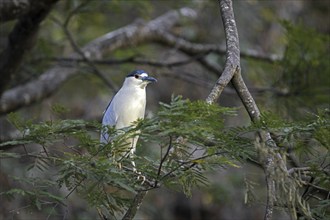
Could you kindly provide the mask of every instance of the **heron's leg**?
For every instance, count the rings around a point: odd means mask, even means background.
[[[137,172],[136,166],[134,160],[132,158],[131,162],[133,168],[133,172]],[[131,158],[133,157],[129,157]]]
[[[138,138],[138,136],[137,136],[133,138],[132,138],[130,154],[129,154],[131,161],[132,166],[133,168],[133,172],[138,174],[138,175],[137,179],[142,181],[141,185],[142,184],[145,182],[146,178],[141,172],[137,171],[136,167],[133,157],[134,153],[135,155],[136,146]]]

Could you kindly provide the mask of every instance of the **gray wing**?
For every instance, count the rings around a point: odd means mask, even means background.
[[[113,102],[112,102],[114,98],[113,98],[108,105],[103,115],[102,122],[102,126],[114,126],[116,125],[117,117],[114,111],[114,109]],[[110,140],[109,133],[108,135],[107,128],[104,127],[101,132],[100,138],[100,142],[103,143],[108,143]]]

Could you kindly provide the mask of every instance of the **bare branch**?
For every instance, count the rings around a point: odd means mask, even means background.
[[[194,43],[182,38],[178,37],[167,31],[160,29],[155,30],[156,36],[154,40],[159,43],[161,43],[178,49],[186,53],[191,55],[205,53],[207,54],[212,52],[221,55],[226,55],[226,47],[222,45],[218,44],[208,44]],[[282,59],[280,55],[272,54],[268,55],[256,50],[248,49],[240,52],[240,56],[243,58],[258,60],[271,63],[274,63]]]
[[[246,109],[250,117],[253,122],[260,120],[260,112],[256,104],[254,99],[245,84],[241,75],[239,41],[237,29],[231,0],[219,0],[222,19],[225,31],[227,52],[226,50],[226,58],[225,67],[221,75],[214,86],[206,100],[208,103],[212,103],[216,101],[231,80],[235,89]],[[281,156],[272,150],[276,148],[276,144],[272,139],[269,133],[264,131],[259,131],[258,134],[256,145],[265,174],[266,178],[267,192],[267,201],[266,210],[264,218],[266,220],[271,220],[273,213],[275,193],[276,193],[274,177],[275,171],[275,165],[280,167],[281,172],[287,172],[287,169]]]
[[[166,152],[164,156],[162,156],[162,150],[161,153],[161,159],[158,169],[156,180],[154,184],[155,187],[157,187],[159,178],[160,176],[163,165],[163,164],[167,158],[169,154],[172,147],[172,136],[170,136],[169,142]]]
[[[64,31],[72,46],[76,53],[80,55],[85,62],[90,66],[95,74],[96,75],[104,82],[105,82],[108,87],[115,91],[119,90],[118,89],[118,88],[112,81],[107,79],[104,75],[97,67],[84,53],[78,45],[74,39],[74,38],[68,28],[68,26],[72,17],[81,9],[87,5],[90,1],[87,1],[83,2],[70,12],[69,15],[62,26]]]
[[[120,59],[89,59],[92,63],[96,64],[105,65],[117,65],[126,63],[130,63],[146,65],[158,67],[165,67],[169,68],[176,67],[189,64],[193,62],[206,56],[208,54],[196,54],[196,55],[189,57],[189,58],[171,62],[166,61],[142,59],[136,56],[137,55],[129,57]],[[86,60],[81,58],[56,57],[47,57],[45,58],[40,58],[33,61],[33,63],[43,61],[47,61],[58,62],[60,65],[67,66],[69,65],[72,66],[76,65],[78,63],[86,63]]]
[[[112,52],[117,49],[127,47],[150,40],[154,37],[154,30],[161,29],[167,30],[177,23],[184,17],[194,17],[195,13],[192,9],[186,8],[181,8],[183,9],[170,11],[159,17],[147,23],[135,23],[108,33],[94,40],[82,48],[81,50],[87,58],[95,58],[100,59],[107,53]],[[35,81],[22,85],[16,87],[4,92],[0,100],[0,114],[3,114],[31,104],[49,96],[58,89],[61,84],[71,77],[77,74],[76,68],[70,67],[64,67],[56,65],[38,77]],[[79,54],[73,53],[69,58],[79,58]]]
[[[232,5],[232,1],[222,1],[220,0],[220,4],[221,12],[222,19],[225,30],[226,42],[227,49],[226,54],[226,60],[224,69],[221,75],[214,86],[206,100],[207,103],[212,103],[216,101],[224,89],[228,84],[235,74],[240,72],[240,57],[239,42],[237,30],[233,12]]]

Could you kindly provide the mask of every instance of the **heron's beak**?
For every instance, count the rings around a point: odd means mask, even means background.
[[[157,81],[155,78],[148,76],[145,77],[144,78],[143,76],[142,81],[146,81],[150,83],[154,82],[158,82]]]

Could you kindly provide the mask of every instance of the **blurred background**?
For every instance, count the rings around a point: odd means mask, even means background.
[[[240,0],[233,3],[242,54],[255,51],[257,59],[251,56],[243,56],[241,62],[243,77],[262,111],[270,111],[280,115],[288,120],[298,119],[323,107],[329,107],[330,99],[329,43],[330,1],[322,0],[292,0],[288,1],[254,0]],[[226,220],[263,219],[265,192],[263,170],[250,164],[241,164],[240,168],[225,169],[207,174],[210,179],[210,186],[194,190],[192,198],[187,198],[181,193],[163,188],[150,191],[135,219],[182,220],[222,219]],[[209,0],[125,1],[113,1],[91,0],[71,18],[68,28],[76,43],[81,48],[96,38],[127,25],[142,20],[149,21],[171,10],[188,7],[196,11],[197,15],[195,19],[184,19],[170,31],[174,34],[191,42],[206,44],[218,44],[225,47],[225,39],[218,2]],[[77,64],[77,73],[65,82],[53,93],[36,103],[18,108],[17,113],[27,120],[40,121],[60,119],[83,119],[89,121],[100,121],[103,112],[115,91],[83,64]],[[158,83],[147,87],[147,116],[151,117],[157,110],[159,102],[169,102],[173,94],[194,100],[205,99],[220,74],[206,68],[193,59],[182,65],[166,67],[128,62],[117,64],[95,64],[102,73],[119,88],[126,75],[134,69],[142,69],[158,79]],[[84,1],[81,0],[58,1],[41,25],[35,46],[29,50],[17,72],[6,89],[14,88],[36,79],[50,68],[58,64],[58,59],[67,57],[75,50],[58,21],[64,22],[73,10]],[[116,60],[134,57],[156,62],[172,62],[190,59],[188,55],[172,47],[158,44],[154,42],[133,45],[124,49],[119,49],[105,56],[105,60]],[[25,208],[30,202],[19,198],[7,199],[0,197],[0,219],[47,219],[47,211]],[[50,219],[96,219],[97,212],[75,193],[67,199],[67,208],[57,216],[51,216]],[[10,176],[24,176],[28,160],[0,159],[0,181],[1,191],[9,189],[17,184]],[[234,89],[229,86],[219,99],[219,105],[238,108],[238,116],[226,119],[226,127],[241,126],[251,123]],[[0,140],[9,140],[17,137],[17,130],[8,122],[6,112],[0,115]],[[0,22],[0,51],[4,49],[8,42],[8,36],[17,21]],[[213,53],[207,53],[204,57],[221,70],[226,56]],[[254,201],[245,203],[245,194],[248,188],[253,189],[255,193]],[[276,209],[274,219],[290,219],[284,212]],[[148,148],[138,148],[138,154],[148,153]],[[59,115],[54,113],[54,108],[66,109]],[[9,151],[24,151],[17,148]],[[257,58],[267,56],[269,59]]]

